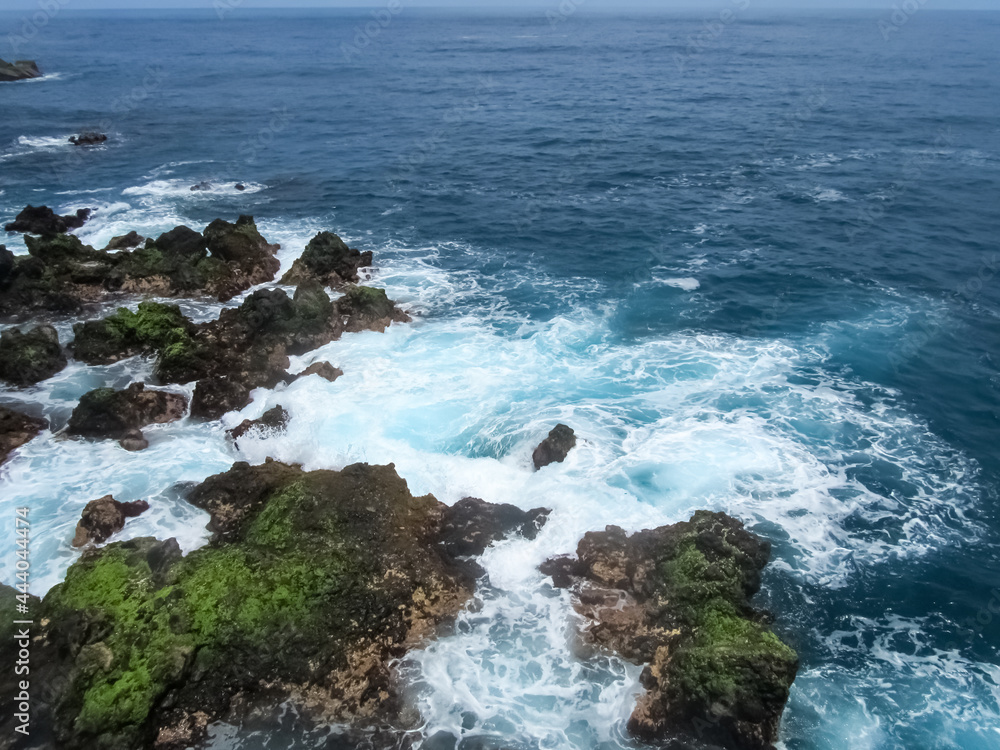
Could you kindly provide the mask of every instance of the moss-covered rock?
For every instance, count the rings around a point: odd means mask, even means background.
[[[384,289],[362,286],[352,286],[336,303],[337,312],[343,322],[344,330],[354,332],[365,330],[383,331],[392,322],[410,322],[410,317],[396,306],[388,297]]]
[[[760,587],[760,573],[770,554],[769,544],[746,531],[741,523],[724,514],[698,511],[690,521],[630,535],[616,527],[587,534],[579,545],[576,558],[556,558],[543,564],[543,572],[552,575],[557,586],[573,586],[579,611],[594,623],[586,632],[592,641],[646,667],[641,680],[647,692],[640,698],[628,724],[630,732],[643,740],[660,741],[687,736],[728,747],[758,750],[772,747],[777,738],[779,721],[798,667],[797,654],[771,631],[766,614],[752,608],[750,598]]]
[[[49,426],[45,419],[30,416],[0,405],[0,464],[6,461],[14,450],[27,443]]]
[[[51,325],[39,325],[28,331],[22,331],[15,329],[5,329],[0,336],[0,379],[17,386],[29,386],[51,377],[62,370],[67,364],[67,359],[60,345],[57,331]]]
[[[312,280],[328,286],[340,286],[348,282],[355,282],[359,281],[358,270],[363,267],[371,265],[373,257],[370,251],[363,253],[350,247],[337,235],[331,232],[325,231],[318,234],[309,242],[302,254],[293,264],[292,268],[282,277],[281,284],[300,284],[305,281]]]
[[[426,639],[460,610],[472,593],[478,567],[444,553],[439,544],[444,506],[431,496],[414,497],[392,467],[353,465],[341,471],[306,471],[270,461],[260,467],[236,464],[229,472],[209,478],[192,493],[190,501],[212,513],[213,542],[183,559],[175,543],[143,539],[117,543],[86,553],[45,598],[40,613],[48,625],[42,639],[47,657],[37,678],[40,688],[55,694],[48,708],[59,747],[177,750],[199,744],[210,721],[237,721],[250,710],[276,707],[289,700],[312,718],[333,721],[398,720],[401,706],[390,663]]]
[[[111,388],[99,388],[84,394],[70,417],[67,429],[68,434],[85,437],[118,439],[133,438],[139,429],[150,424],[162,424],[182,418],[187,406],[187,400],[183,395],[146,389],[144,383],[134,383],[123,390],[115,390]]]
[[[136,312],[120,307],[114,314],[99,320],[90,321],[74,326],[75,338],[72,345],[74,356],[87,364],[96,365],[108,364],[139,354],[162,354],[172,346],[179,351],[193,346],[192,336],[196,328],[181,312],[178,306],[148,301],[140,303]]]

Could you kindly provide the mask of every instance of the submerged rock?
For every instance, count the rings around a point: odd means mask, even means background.
[[[547,437],[537,446],[533,452],[532,458],[536,471],[554,462],[563,462],[572,448],[576,445],[576,439],[574,431],[569,427],[563,424],[557,424],[549,433]]]
[[[62,370],[67,364],[67,359],[60,345],[57,331],[51,325],[39,325],[25,332],[12,328],[4,330],[0,336],[0,379],[17,386],[29,386],[49,378]]]
[[[68,425],[68,434],[93,438],[136,439],[135,432],[147,425],[167,423],[182,418],[187,406],[187,399],[181,395],[162,391],[146,390],[144,383],[134,383],[123,390],[117,391],[111,388],[101,388],[85,393],[72,413]]]
[[[257,433],[276,432],[283,431],[287,425],[289,414],[282,406],[278,405],[267,411],[259,418],[255,420],[246,419],[239,426],[227,431],[227,435],[235,441],[252,431]]]
[[[191,503],[211,513],[212,542],[182,558],[175,540],[137,539],[88,550],[35,609],[42,630],[35,644],[32,677],[38,699],[32,710],[40,727],[52,726],[54,745],[69,750],[92,747],[179,750],[204,742],[207,726],[215,721],[240,722],[290,703],[294,710],[313,721],[406,726],[392,662],[423,643],[460,611],[475,590],[476,564],[441,552],[441,524],[446,508],[432,496],[414,497],[391,466],[352,465],[341,471],[307,471],[271,461],[258,467],[238,462],[228,472],[209,478],[190,495]]]
[[[320,232],[309,242],[301,256],[293,263],[292,267],[281,279],[282,284],[299,284],[308,280],[314,280],[324,285],[337,287],[349,282],[359,281],[358,270],[372,264],[373,256],[370,251],[363,253],[350,247],[337,235],[331,232]]]
[[[97,132],[89,131],[70,137],[69,142],[76,146],[83,146],[94,145],[108,141],[108,135]]]
[[[48,427],[48,422],[44,419],[32,417],[0,405],[0,464],[6,461],[13,451],[27,443]]]
[[[20,60],[10,63],[0,59],[0,82],[5,82],[36,78],[41,77],[41,73],[35,61],[25,60]]]
[[[72,546],[81,547],[89,543],[102,543],[119,531],[123,529],[127,518],[136,517],[150,508],[147,501],[119,502],[109,494],[101,498],[89,502],[85,507],[76,528]]]
[[[92,209],[79,209],[75,214],[63,216],[56,215],[53,210],[46,206],[36,207],[29,205],[18,214],[14,221],[5,225],[5,230],[9,232],[17,232],[41,235],[61,234],[73,229],[81,228],[92,214]]]
[[[591,641],[645,667],[640,681],[647,692],[640,698],[627,726],[632,735],[656,743],[686,737],[741,750],[772,748],[777,739],[779,723],[799,663],[796,654],[769,629],[767,614],[752,607],[749,600],[760,588],[760,572],[769,559],[770,545],[744,529],[740,522],[724,514],[698,510],[690,521],[628,535],[621,528],[610,526],[603,532],[588,532],[579,544],[576,558],[554,558],[543,564],[542,572],[553,577],[556,586],[573,588],[577,610],[592,622],[585,634]]]

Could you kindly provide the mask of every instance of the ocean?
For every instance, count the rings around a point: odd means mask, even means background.
[[[251,213],[287,268],[317,231],[332,230],[377,259],[373,281],[413,314],[413,323],[351,335],[297,361],[329,360],[345,372],[335,384],[313,377],[257,394],[245,411],[211,424],[188,419],[147,429],[150,449],[131,455],[110,442],[73,441],[46,432],[0,469],[2,516],[31,507],[33,594],[54,586],[79,554],[68,544],[84,504],[106,494],[153,504],[118,537],[176,536],[186,551],[205,543],[207,515],[184,502],[180,487],[225,470],[236,460],[301,462],[308,469],[392,462],[415,495],[431,492],[448,505],[466,496],[554,510],[537,539],[502,541],[482,558],[490,579],[452,631],[410,655],[398,668],[422,716],[424,748],[613,749],[633,747],[623,728],[638,691],[639,668],[608,656],[579,657],[570,644],[575,621],[568,595],[554,592],[536,567],[549,556],[572,552],[583,533],[614,523],[631,531],[684,520],[699,507],[727,511],[774,545],[759,601],[802,660],[780,731],[784,750],[1000,749],[1000,13],[938,12],[930,4],[862,13],[766,13],[745,0],[721,1],[692,14],[624,15],[589,13],[582,1],[531,14],[421,11],[394,0],[373,11],[263,11],[222,0],[200,11],[81,12],[62,2],[33,14],[0,12],[0,57],[37,59],[44,78],[0,85],[0,217],[9,222],[25,204],[97,209],[78,236],[96,247],[132,229],[144,235]],[[47,415],[57,431],[84,391],[151,377],[152,363],[136,359],[101,368],[76,363],[32,389],[0,391],[0,401]],[[217,725],[212,748],[317,748],[332,740],[288,732],[243,732]],[[532,472],[530,451],[557,421],[572,425],[581,441],[563,464]],[[230,444],[224,430],[279,403],[292,415],[287,434]],[[101,147],[76,150],[66,139],[89,128],[109,133]],[[221,304],[187,299],[181,307],[197,321],[216,317]],[[4,546],[4,583],[11,583],[14,543]],[[19,254],[25,246],[13,233],[2,242]],[[56,318],[64,342],[75,319]]]

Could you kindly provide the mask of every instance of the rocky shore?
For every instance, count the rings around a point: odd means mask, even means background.
[[[20,60],[10,63],[0,59],[0,82],[5,82],[29,79],[41,77],[41,73],[35,61],[24,60]]]
[[[393,466],[355,464],[338,471],[311,471],[269,459],[259,466],[240,463],[186,491],[186,502],[209,513],[210,544],[184,556],[175,539],[114,541],[128,519],[148,509],[147,501],[119,502],[109,494],[89,502],[70,542],[84,550],[63,581],[32,607],[38,627],[33,645],[34,725],[48,732],[38,747],[179,750],[203,744],[210,723],[275,722],[284,705],[308,722],[345,724],[364,732],[372,746],[397,746],[420,722],[397,682],[394,661],[444,631],[474,599],[483,571],[474,559],[495,542],[515,534],[532,540],[549,519],[551,511],[465,498],[449,506],[430,495],[415,498]],[[214,420],[250,404],[252,391],[316,375],[333,383],[343,372],[326,361],[290,375],[290,357],[305,354],[352,332],[381,330],[411,320],[381,289],[362,285],[360,270],[375,260],[328,231],[317,234],[279,282],[295,291],[272,285],[281,265],[251,216],[212,221],[201,233],[182,225],[151,240],[131,232],[96,250],[69,233],[76,218],[29,206],[11,225],[24,232],[29,255],[17,257],[0,246],[0,317],[23,322],[52,311],[85,317],[94,303],[136,303],[75,324],[71,340],[61,342],[55,328],[36,320],[0,335],[0,377],[15,392],[54,377],[72,360],[95,367],[142,355],[154,362],[151,382],[96,388],[81,396],[63,433],[75,440],[115,440],[129,452],[149,445],[142,428],[186,418]],[[644,666],[642,695],[627,726],[634,739],[651,744],[695,740],[748,750],[772,748],[798,663],[796,654],[771,631],[769,616],[751,605],[770,546],[728,515],[698,511],[689,522],[628,534],[615,526],[585,534],[574,557],[551,558],[540,567],[556,588],[566,588],[587,624],[580,636],[588,645]],[[49,427],[46,421],[0,406],[0,462]],[[555,472],[579,442],[572,428],[559,423],[530,456],[535,469]],[[210,322],[193,323],[177,305],[147,297],[228,299],[258,288]],[[291,414],[279,405],[227,432],[235,447],[248,433],[263,438],[285,430]],[[11,747],[10,714],[0,717],[0,748]],[[0,678],[3,699],[15,688],[9,669]]]

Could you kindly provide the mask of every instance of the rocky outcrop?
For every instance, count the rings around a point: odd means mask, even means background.
[[[69,142],[76,146],[87,146],[100,144],[108,140],[108,135],[98,132],[88,131],[70,137]]]
[[[76,528],[72,546],[81,547],[91,543],[100,544],[125,527],[126,519],[138,516],[150,508],[147,501],[119,502],[109,494],[101,498],[89,502],[85,507]]]
[[[51,325],[38,325],[30,330],[22,331],[11,328],[4,330],[0,336],[0,379],[16,386],[30,386],[47,379],[61,371],[67,364],[67,359],[60,345],[57,331]]]
[[[178,420],[184,416],[188,401],[183,395],[146,389],[144,383],[134,383],[123,390],[117,391],[111,388],[101,388],[85,393],[69,419],[67,431],[70,435],[102,439],[131,440],[142,439],[141,428],[151,424],[160,424]]]
[[[10,63],[0,59],[0,82],[5,82],[36,78],[41,77],[41,73],[35,61],[25,60],[20,60]]]
[[[372,265],[373,256],[370,251],[363,253],[350,247],[337,235],[331,232],[325,231],[319,233],[309,242],[301,256],[294,262],[292,268],[281,278],[281,283],[295,285],[311,280],[316,281],[326,286],[341,287],[347,282],[359,282],[358,269]]]
[[[532,456],[534,466],[536,470],[540,469],[554,462],[563,462],[572,448],[576,445],[576,439],[574,431],[569,427],[563,424],[557,424],[548,435],[535,449]]]
[[[140,354],[151,354],[172,351],[191,346],[191,340],[196,328],[181,312],[178,306],[147,301],[139,304],[136,313],[124,308],[103,319],[85,322],[74,326],[75,338],[71,345],[75,358],[91,365],[106,365]]]
[[[301,372],[294,376],[295,380],[313,375],[316,375],[330,382],[333,382],[344,374],[343,371],[328,362],[323,361],[314,363]]]
[[[40,626],[33,650],[33,720],[54,733],[52,746],[73,750],[96,747],[177,750],[200,745],[211,722],[241,723],[248,715],[277,712],[290,703],[298,714],[318,722],[407,724],[391,664],[454,618],[474,592],[476,567],[441,550],[441,522],[447,509],[432,496],[414,497],[392,466],[352,465],[341,471],[307,471],[270,461],[256,468],[239,462],[228,472],[208,479],[190,494],[191,503],[211,513],[212,542],[183,558],[175,540],[137,539],[88,550],[35,609]]]
[[[14,221],[5,225],[5,230],[9,232],[16,232],[40,235],[50,235],[61,234],[82,227],[92,213],[92,209],[80,209],[73,215],[59,216],[50,208],[46,206],[33,207],[29,205],[18,214]]]
[[[767,614],[752,607],[749,600],[760,588],[760,572],[769,559],[770,545],[744,529],[740,522],[724,514],[698,510],[690,521],[628,535],[617,526],[586,534],[578,546],[576,558],[555,558],[544,563],[541,570],[552,577],[556,586],[573,588],[576,609],[591,623],[585,634],[589,641],[645,666],[641,679],[645,691],[628,722],[629,732],[643,741],[662,742],[683,737],[738,750],[771,749],[777,740],[779,721],[798,667],[797,655],[771,631]]]
[[[491,504],[477,498],[466,497],[445,510],[441,526],[441,540],[446,552],[456,557],[481,555],[493,542],[515,534],[527,539],[534,539],[546,520],[550,511],[541,507],[526,511],[509,504]]]
[[[282,406],[278,405],[267,411],[259,418],[255,420],[246,419],[239,426],[227,431],[227,435],[231,438],[238,447],[238,439],[252,432],[261,435],[284,431],[290,415]]]
[[[6,461],[14,450],[27,443],[49,426],[45,419],[32,417],[0,405],[0,464]]]
[[[132,249],[138,247],[143,244],[145,238],[133,230],[124,235],[116,236],[112,238],[104,249],[107,252],[112,252]]]
[[[146,241],[144,246],[116,252],[95,249],[82,243],[77,237],[56,232],[67,217],[57,217],[51,222],[31,224],[30,231],[46,230],[39,238],[25,237],[29,256],[14,256],[0,265],[11,265],[6,273],[0,273],[0,316],[19,315],[38,310],[77,312],[86,304],[105,300],[110,294],[138,294],[164,296],[190,296],[207,295],[225,301],[253,286],[273,279],[280,263],[273,255],[278,246],[268,243],[258,232],[252,217],[242,216],[234,225],[217,219],[202,234],[183,226]],[[29,231],[28,224],[15,222],[20,231]]]

